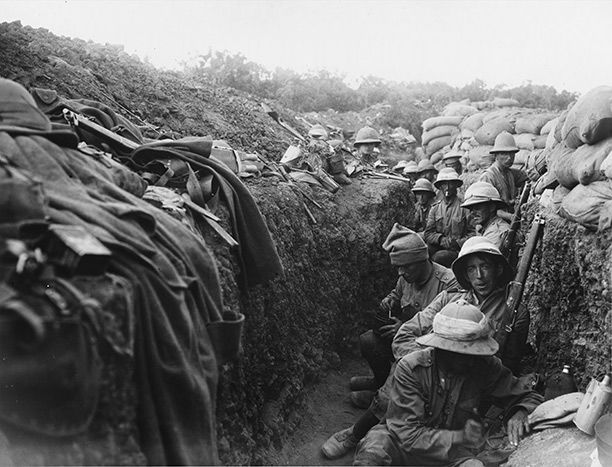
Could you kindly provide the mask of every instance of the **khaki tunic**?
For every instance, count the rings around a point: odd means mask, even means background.
[[[416,313],[422,310],[442,291],[453,288],[456,290],[459,286],[452,271],[445,267],[436,263],[432,263],[432,270],[430,276],[422,284],[408,283],[404,278],[400,276],[394,289],[387,296],[385,300],[389,299],[391,301],[392,309],[397,309],[398,305],[402,312],[403,321],[411,318]]]
[[[503,171],[495,164],[493,164],[481,175],[479,181],[487,182],[494,186],[498,191],[502,200],[506,203],[511,211],[513,210],[515,200],[518,194],[518,188],[522,186],[528,179],[528,176],[521,170],[511,168],[507,171]]]
[[[385,421],[373,428],[360,443],[355,459],[355,465],[371,462],[381,465],[436,465],[447,464],[458,460],[477,457],[478,451],[453,444],[454,430],[461,430],[466,422],[486,399],[491,398],[495,404],[506,410],[507,419],[521,408],[530,413],[543,401],[542,397],[518,379],[495,357],[483,357],[478,368],[468,375],[455,375],[444,372],[436,363],[434,350],[429,348],[403,357],[398,364],[393,379],[389,404]]]
[[[438,248],[442,247],[440,242],[443,237],[448,237],[457,241],[460,247],[470,237],[474,235],[474,228],[468,218],[469,211],[461,207],[462,200],[458,197],[454,197],[451,201],[444,199],[433,204],[429,213],[427,223],[424,234],[424,239],[428,244]]]
[[[510,228],[510,224],[506,221],[498,216],[494,216],[485,226],[480,226],[480,231],[478,224],[476,227],[476,233],[487,238],[488,239],[499,248],[501,248],[504,241]]]

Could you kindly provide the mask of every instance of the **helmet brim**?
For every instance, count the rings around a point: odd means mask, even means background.
[[[467,355],[484,356],[491,356],[496,354],[499,348],[499,344],[491,337],[469,341],[458,341],[442,337],[432,332],[423,336],[417,338],[416,341],[420,345],[432,347],[453,352]]]

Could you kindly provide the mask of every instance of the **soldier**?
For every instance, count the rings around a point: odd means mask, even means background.
[[[490,240],[496,247],[501,249],[507,233],[510,229],[510,224],[506,221],[497,215],[497,210],[505,208],[505,203],[501,200],[498,192],[492,184],[480,181],[469,186],[465,194],[465,200],[461,206],[469,210],[472,223],[475,227],[476,234],[484,237]]]
[[[517,374],[526,343],[529,321],[529,312],[521,307],[513,329],[509,332],[506,326],[512,321],[512,317],[506,305],[506,287],[512,279],[512,270],[507,260],[491,241],[481,236],[475,236],[465,242],[458,257],[452,264],[452,269],[457,280],[463,289],[460,293],[441,292],[422,312],[417,313],[412,319],[403,324],[397,332],[392,344],[393,354],[396,360],[419,348],[415,344],[416,338],[430,332],[434,317],[446,304],[459,299],[478,306],[486,316],[492,328],[493,336],[500,345],[500,357],[505,366]]]
[[[457,195],[457,190],[463,183],[456,172],[449,168],[444,168],[440,172],[434,185],[442,192],[443,199],[433,204],[429,214],[424,234],[424,239],[428,245],[433,261],[448,267],[457,256],[459,251],[465,240],[474,234],[474,230],[468,218],[468,210],[461,208],[461,200]]]
[[[427,222],[428,215],[435,197],[436,193],[432,184],[427,178],[421,178],[416,181],[412,190],[416,199],[415,207],[414,226],[415,230],[422,236]]]
[[[377,149],[381,144],[381,140],[377,130],[367,126],[360,129],[357,133],[355,139],[354,146],[357,151],[357,156],[363,165],[370,166],[374,163],[377,158],[375,149]]]
[[[391,341],[401,324],[401,320],[407,319],[426,306],[443,290],[458,290],[458,284],[450,270],[429,260],[426,245],[416,233],[396,223],[393,227],[383,246],[389,253],[392,264],[398,267],[399,278],[395,288],[381,303],[380,309],[385,313],[381,318],[394,317],[384,321],[388,323],[376,330],[366,332],[359,337],[362,354],[371,367],[375,377],[360,376],[351,378],[351,403],[365,409],[370,405],[376,389],[380,387],[387,380],[393,360],[391,349]],[[375,405],[368,409],[355,425],[332,435],[322,446],[322,452],[325,457],[332,459],[341,457],[355,447],[358,440],[365,435],[370,428],[378,423],[381,416],[379,406],[383,403],[386,410],[386,399],[380,401],[376,399]]]
[[[389,373],[393,359],[391,351],[391,341],[402,323],[409,319],[426,306],[442,291],[458,285],[451,271],[444,267],[431,262],[428,255],[427,247],[419,235],[407,228],[396,223],[383,244],[383,248],[388,252],[392,265],[398,268],[398,279],[395,288],[381,301],[379,311],[376,316],[376,327],[360,335],[360,348],[363,356],[367,361],[373,372],[373,377],[360,376],[351,378],[351,402],[358,407],[367,408],[372,398],[374,390],[383,385]]]
[[[418,178],[422,178],[427,179],[431,184],[435,181],[438,171],[434,166],[430,159],[423,159],[418,163],[417,170],[417,174]]]
[[[443,163],[444,163],[445,167],[452,168],[460,176],[463,172],[463,167],[460,159],[464,156],[460,152],[454,151],[450,151],[444,155],[442,159]]]
[[[433,320],[433,332],[419,337],[416,341],[427,348],[405,356],[400,360],[394,373],[385,420],[371,429],[359,444],[353,465],[457,465],[472,460],[469,465],[485,467],[478,459],[485,447],[484,429],[478,411],[482,403],[491,400],[506,411],[508,437],[511,444],[517,446],[521,437],[530,431],[528,416],[544,399],[515,376],[494,355],[498,349],[498,344],[491,336],[487,318],[477,307],[462,300],[446,304]]]
[[[412,185],[414,185],[414,184],[418,178],[418,166],[416,162],[414,161],[409,161],[405,166],[402,173],[403,176],[411,181]]]
[[[494,147],[488,152],[495,156],[495,161],[481,176],[479,181],[488,182],[496,188],[501,198],[507,205],[507,210],[499,210],[498,215],[510,222],[515,201],[521,186],[528,180],[528,176],[521,170],[512,168],[514,161],[514,157],[519,150],[515,143],[513,136],[507,132],[502,132],[496,137]]]

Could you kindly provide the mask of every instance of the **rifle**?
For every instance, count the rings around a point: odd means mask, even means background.
[[[291,187],[299,192],[304,198],[312,203],[320,209],[324,208],[306,193],[289,177],[285,168],[281,165],[273,161],[264,159],[261,155],[257,155],[261,162],[269,166],[274,170],[280,174],[284,181],[288,183]],[[317,224],[317,221],[313,214],[303,200],[301,203],[307,215],[313,224]]]
[[[543,230],[545,220],[537,213],[533,221],[529,232],[524,251],[523,251],[515,278],[508,285],[508,292],[506,300],[506,305],[512,316],[511,323],[505,326],[506,336],[513,330],[517,317],[519,307],[522,299],[524,286],[526,281],[537,244]]]
[[[409,179],[399,176],[368,170],[363,172],[364,174],[369,176],[373,178],[377,178],[388,179],[406,182],[408,183],[412,183],[413,182]]]
[[[515,258],[516,242],[517,232],[520,230],[522,214],[522,206],[526,203],[529,198],[531,190],[531,186],[530,182],[526,182],[524,185],[519,198],[518,204],[511,220],[510,227],[502,244],[500,250],[503,256],[510,261]]]
[[[115,146],[120,150],[127,152],[131,152],[140,146],[140,144],[130,140],[110,130],[67,108],[63,108],[63,113],[64,117],[69,124],[76,129],[81,128],[89,132]]]

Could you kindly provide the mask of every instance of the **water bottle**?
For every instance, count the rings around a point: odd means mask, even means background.
[[[549,400],[559,396],[577,391],[577,387],[569,365],[564,365],[562,371],[555,373],[548,378],[544,395],[545,400]]]

